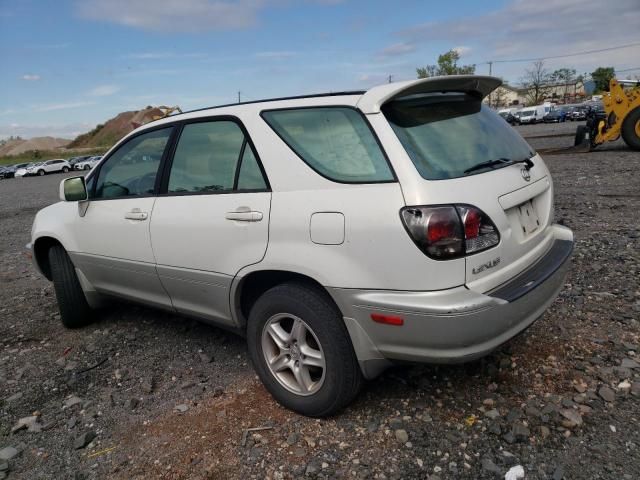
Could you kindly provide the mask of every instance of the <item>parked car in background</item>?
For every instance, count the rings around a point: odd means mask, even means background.
[[[15,177],[15,174],[18,169],[26,167],[29,164],[25,163],[21,163],[21,164],[8,165],[4,167],[5,171],[4,174],[4,178],[11,178]]]
[[[38,164],[38,162],[33,162],[29,163],[26,163],[20,164],[16,166],[16,170],[14,176],[17,178],[21,178],[27,176],[29,176],[28,170],[34,166]]]
[[[31,166],[27,169],[27,175],[35,175],[42,176],[48,173],[54,173],[61,172],[66,173],[70,171],[71,167],[67,161],[63,159],[54,159],[38,163]]]
[[[5,175],[7,171],[7,168],[3,166],[0,166],[0,179],[4,179],[6,178]]]
[[[557,109],[552,110],[543,117],[543,123],[558,123],[565,122],[566,118],[566,113],[561,109],[557,108]]]
[[[498,111],[498,113],[501,117],[511,125],[519,124],[519,118],[518,118],[513,114],[511,110],[502,110]]]
[[[587,107],[580,105],[582,106],[577,106],[573,108],[571,112],[569,117],[571,121],[577,121],[586,120],[587,111]]]
[[[89,170],[95,166],[102,158],[102,156],[93,156],[91,157],[90,157],[85,160],[78,162],[74,165],[74,169],[77,170]]]
[[[482,357],[528,328],[543,314],[563,287],[573,246],[572,230],[554,223],[553,179],[544,161],[526,141],[481,100],[503,83],[496,77],[460,75],[385,84],[363,92],[285,98],[203,109],[150,122],[122,139],[90,173],[61,181],[60,201],[36,213],[31,240],[34,265],[53,284],[64,326],[76,328],[88,325],[97,306],[114,296],[188,315],[234,330],[246,338],[250,358],[260,378],[276,400],[301,414],[320,417],[333,414],[354,400],[365,378],[372,379],[396,362],[464,362]]]
[[[533,124],[537,123],[542,122],[545,114],[545,106],[539,105],[540,106],[524,107],[520,112],[520,124]]]
[[[69,165],[73,168],[71,169],[75,169],[75,165],[80,162],[84,161],[92,157],[90,156],[78,156],[68,159]]]

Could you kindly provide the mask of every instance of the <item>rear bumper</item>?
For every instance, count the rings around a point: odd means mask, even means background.
[[[573,244],[573,238],[570,230],[562,228],[561,235],[555,239],[549,250],[533,265],[506,283],[487,293],[474,292],[463,286],[447,290],[430,292],[382,291],[343,289],[329,289],[341,309],[365,377],[372,378],[393,361],[441,363],[459,363],[482,357],[527,328],[544,313],[562,288],[569,265]],[[405,320],[401,327],[372,322],[370,315],[375,312],[399,316]]]

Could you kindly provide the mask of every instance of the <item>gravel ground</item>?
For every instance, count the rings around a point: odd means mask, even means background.
[[[589,154],[557,154],[544,157],[555,178],[557,221],[572,228],[577,238],[572,270],[557,301],[532,328],[488,357],[468,365],[399,367],[368,383],[356,402],[339,416],[326,420],[307,419],[283,409],[269,397],[250,368],[243,340],[227,332],[161,311],[121,304],[104,311],[97,323],[75,332],[61,327],[51,284],[36,274],[23,253],[35,211],[55,201],[61,175],[0,181],[0,289],[0,479],[166,478],[171,479],[323,478],[452,479],[504,478],[508,470],[520,466],[528,479],[640,479],[640,288],[639,284],[640,208],[637,173],[640,169],[640,155],[615,142]],[[572,144],[575,123],[517,127],[540,150]]]

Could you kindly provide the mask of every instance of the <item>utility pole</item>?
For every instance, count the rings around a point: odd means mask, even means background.
[[[241,91],[236,92],[238,93],[238,103],[241,103]]]
[[[389,75],[388,78],[388,83],[392,83],[392,79],[393,75]]]
[[[489,74],[491,77],[492,73],[492,67],[493,61],[489,61],[487,62],[489,66]]]

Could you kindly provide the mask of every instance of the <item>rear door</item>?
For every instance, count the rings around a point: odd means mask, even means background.
[[[230,323],[229,290],[232,280],[238,271],[247,265],[259,262],[264,256],[267,246],[271,195],[268,183],[253,145],[239,121],[233,118],[225,117],[184,124],[173,157],[166,171],[161,194],[156,201],[150,231],[159,277],[178,311],[218,322]]]

